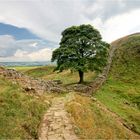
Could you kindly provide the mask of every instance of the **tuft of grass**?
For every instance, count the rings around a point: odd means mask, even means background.
[[[44,113],[48,108],[49,107],[49,103],[48,101],[52,98],[48,96],[43,95],[45,96],[40,97],[29,95],[23,92],[18,85],[14,85],[11,83],[0,77],[0,123],[0,139],[37,139],[38,137],[37,132],[41,118]]]

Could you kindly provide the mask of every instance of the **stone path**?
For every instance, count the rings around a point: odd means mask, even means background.
[[[50,108],[44,116],[43,120],[40,126],[39,135],[39,140],[78,140],[78,139],[73,130],[73,127],[71,122],[69,118],[70,117],[68,113],[66,112],[64,108],[67,97],[59,97],[55,98],[54,98],[52,102],[52,106]]]

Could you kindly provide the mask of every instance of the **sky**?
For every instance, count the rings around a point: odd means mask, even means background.
[[[7,61],[48,61],[51,59],[52,51],[59,47],[59,43],[61,38],[61,32],[68,27],[75,25],[90,24],[100,31],[104,41],[109,43],[119,38],[132,33],[140,32],[140,0],[0,0],[0,62]]]

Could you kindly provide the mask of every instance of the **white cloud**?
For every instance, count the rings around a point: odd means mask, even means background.
[[[16,47],[15,40],[12,36],[8,35],[3,35],[1,36],[0,37],[0,57],[11,56],[13,55],[15,51],[17,46]],[[11,51],[9,51],[10,48]]]
[[[30,46],[35,47],[39,44],[36,42],[33,43],[31,43]]]
[[[11,44],[12,46],[14,44],[14,40],[15,40],[13,36],[9,35],[1,35],[0,38],[0,48],[4,48],[9,47],[7,46]],[[8,40],[8,41],[7,42],[7,40]]]
[[[54,0],[19,0],[13,1],[15,0],[8,1],[10,0],[3,0],[5,1],[1,1],[0,8],[0,22],[2,22],[14,25],[20,27],[24,27],[30,30],[34,33],[43,38],[46,39],[57,42],[58,43],[60,39],[60,35],[63,30],[67,27],[73,25],[77,25],[85,23],[94,24],[101,30],[101,34],[103,31],[103,36],[106,40],[106,34],[112,30],[112,29],[109,28],[113,28],[113,32],[114,35],[119,33],[122,37],[122,35],[127,33],[126,30],[119,31],[115,29],[115,27],[116,23],[119,29],[120,23],[123,19],[120,17],[118,21],[117,19],[115,24],[113,21],[111,27],[107,26],[108,22],[118,16],[124,13],[130,12],[130,15],[136,7],[138,9],[140,6],[140,2],[136,0],[132,1],[122,0],[93,0],[95,1],[89,0]],[[133,29],[135,25],[136,24],[131,22],[131,27],[126,28],[128,31]],[[133,20],[131,21],[136,20],[135,15],[130,17],[128,13],[126,16],[127,16]],[[109,35],[108,39],[107,40],[117,39],[118,38],[113,38]],[[138,19],[137,22],[139,22]]]
[[[50,61],[50,57],[51,59],[53,49],[49,48],[44,48],[46,49],[41,49],[41,50],[34,52],[30,52],[19,50],[16,51],[15,55],[10,58],[15,59],[17,58],[18,61]]]
[[[36,61],[46,61],[50,60],[50,59],[52,55],[52,49],[48,48],[44,48],[46,49],[42,49],[37,52],[34,52],[28,55],[28,57],[31,59],[29,60]]]
[[[32,39],[24,40],[18,40],[18,41],[13,38],[13,36],[7,35],[1,35],[0,38],[0,61],[39,61],[44,60],[42,61],[47,61],[51,59],[52,50],[51,45],[55,46],[56,45],[51,42],[49,42],[47,43],[42,40],[30,40]],[[50,48],[46,46],[49,44]]]
[[[30,30],[41,37],[52,41],[57,41],[60,39],[60,35],[62,31],[63,30],[67,27],[76,24],[80,24],[80,11],[76,9],[79,4],[78,0],[75,4],[74,0],[59,1],[55,0],[51,1],[51,0],[44,1],[40,0],[32,1],[26,1],[22,0],[20,1],[11,1],[13,2],[7,1],[2,1],[0,5],[0,21],[6,23],[18,26],[19,27],[24,27]]]
[[[31,52],[23,51],[19,49],[18,49],[14,55],[12,56],[4,57],[0,57],[0,62],[15,62],[13,61],[18,62],[25,61],[23,62],[30,61],[50,61],[52,54],[53,49],[49,48],[44,48],[46,49],[42,49],[40,50],[35,52]]]
[[[50,48],[54,48],[58,47],[58,44],[60,40],[61,33],[65,28],[73,25],[86,24],[91,24],[100,31],[102,35],[104,40],[110,42],[122,36],[132,33],[140,31],[140,20],[138,20],[140,13],[139,6],[140,8],[140,1],[136,0],[131,1],[127,0],[83,0],[15,0],[2,0],[0,4],[0,22],[6,23],[20,27],[23,27],[28,29],[42,38],[48,40],[56,42],[56,44],[50,43],[46,43],[41,40],[23,40],[17,41],[11,36],[0,36],[0,56],[1,56],[0,60],[8,60],[8,55],[10,60],[16,60],[17,57],[19,61],[20,60],[41,60],[41,55],[43,57],[42,59],[49,60],[52,52]],[[7,58],[1,58],[5,56]]]
[[[15,57],[19,59],[20,58],[22,58],[28,55],[28,52],[27,51],[23,51],[19,49],[18,49],[14,55]]]
[[[132,11],[140,8],[140,1],[138,0],[88,0],[90,1],[86,0],[88,1],[84,1],[85,7],[85,13],[84,11],[85,17],[86,17],[90,19],[91,20],[92,20],[99,17],[103,21],[109,20],[108,19],[118,15]]]
[[[103,33],[104,39],[110,42],[111,42],[111,41],[124,36],[132,33],[139,32],[140,30],[140,20],[138,20],[138,18],[140,14],[140,10],[136,10],[131,12],[130,12],[120,15],[113,17],[106,21],[103,27],[104,29]],[[137,27],[136,29],[134,28]]]

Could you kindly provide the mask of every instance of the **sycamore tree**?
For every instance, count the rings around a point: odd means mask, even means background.
[[[104,66],[106,65],[107,61],[108,52],[109,44],[103,41],[101,35],[97,29],[90,25],[81,25],[79,26],[73,26],[66,29],[62,32],[62,38],[60,43],[60,47],[53,51],[52,58],[52,62],[56,61],[57,63],[56,71],[57,70],[61,71],[60,72],[67,69],[75,70],[75,71],[79,72],[79,76],[80,78],[79,83],[85,82],[84,81],[84,72],[89,71],[101,71]]]

